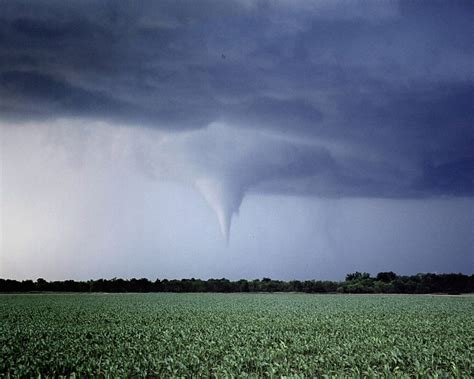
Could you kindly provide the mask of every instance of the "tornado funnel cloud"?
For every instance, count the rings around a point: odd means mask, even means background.
[[[195,185],[197,189],[202,195],[215,214],[219,223],[221,233],[227,244],[229,243],[231,224],[233,214],[237,213],[243,198],[243,191],[234,185],[233,185],[224,179],[206,178],[201,178],[196,180]]]

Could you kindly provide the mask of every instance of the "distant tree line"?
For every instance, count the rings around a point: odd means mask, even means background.
[[[316,293],[404,293],[409,294],[438,293],[457,294],[474,292],[474,275],[454,274],[440,274],[426,273],[409,276],[400,276],[392,272],[380,272],[374,278],[368,273],[355,272],[347,275],[344,282],[311,280],[301,281],[297,280],[287,281],[274,280],[269,278],[232,281],[224,278],[203,280],[194,278],[177,280],[158,279],[154,281],[144,278],[127,280],[118,278],[81,281],[68,280],[64,281],[47,281],[41,278],[35,281],[29,280],[19,281],[0,278],[0,292],[134,292],[222,292],[226,293],[235,292],[293,292]]]

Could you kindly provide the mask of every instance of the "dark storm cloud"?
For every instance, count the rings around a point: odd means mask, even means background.
[[[265,154],[242,153],[220,176],[232,176],[230,182],[242,191],[248,187],[265,192],[283,192],[329,196],[376,196],[403,197],[439,195],[474,195],[472,146],[474,140],[472,106],[474,83],[472,43],[473,7],[471,2],[366,2],[362,4],[341,2],[200,1],[196,2],[27,2],[4,2],[0,21],[0,118],[11,121],[65,118],[84,118],[169,131],[203,130],[215,121],[243,130],[258,130],[282,138],[286,147],[267,142],[263,147],[287,157],[273,162],[263,158]],[[189,148],[197,158],[206,152],[198,146]],[[220,143],[210,134],[211,145]],[[203,166],[213,166],[205,158]]]
[[[198,118],[193,118],[186,113],[180,112],[176,105],[171,104],[161,109],[146,109],[137,104],[121,100],[113,97],[101,90],[89,90],[72,85],[66,81],[34,71],[5,71],[0,76],[0,95],[4,96],[6,104],[3,112],[6,118],[18,118],[25,117],[37,120],[61,116],[68,117],[101,118],[122,123],[140,124],[146,126],[150,125],[151,120],[159,120],[162,127],[166,128],[178,125],[182,128],[194,126],[196,122],[203,121]],[[9,99],[13,96],[14,101],[9,104]]]

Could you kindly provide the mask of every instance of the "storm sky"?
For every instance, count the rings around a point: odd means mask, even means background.
[[[0,16],[0,277],[16,278],[79,279],[110,277],[210,278],[341,279],[351,271],[395,271],[402,275],[420,272],[474,272],[474,94],[473,43],[474,7],[472,1],[200,1],[14,1],[2,1]]]

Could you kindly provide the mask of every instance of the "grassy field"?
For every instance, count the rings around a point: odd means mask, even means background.
[[[123,377],[128,376],[265,376],[363,376],[474,377],[474,297],[350,295],[260,294],[165,294],[48,294],[0,295],[0,376],[58,376],[62,375]]]

